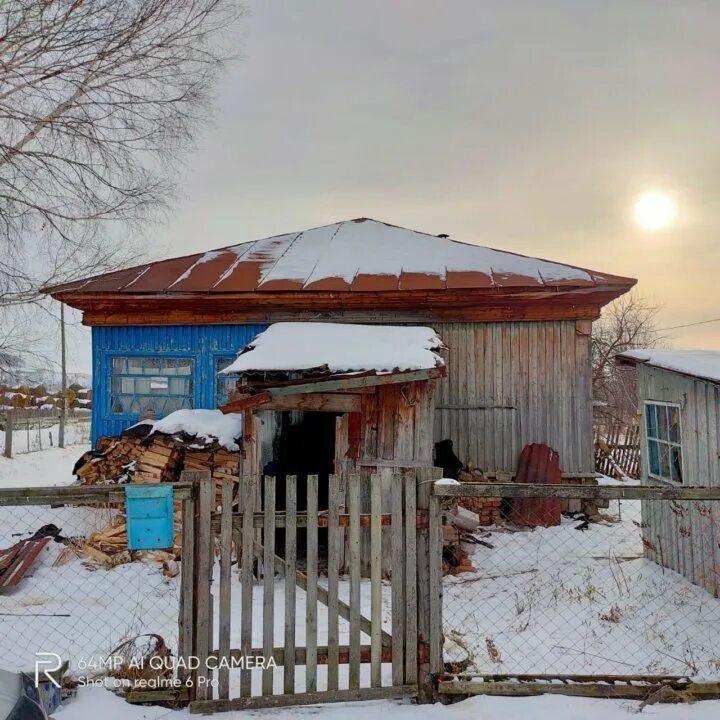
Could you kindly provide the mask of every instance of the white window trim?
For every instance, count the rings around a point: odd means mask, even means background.
[[[682,443],[682,405],[678,402],[672,402],[648,399],[643,402],[643,422],[645,438],[647,465],[647,476],[662,483],[678,486],[684,485],[685,475],[685,458]],[[648,437],[647,416],[646,409],[648,405],[653,405],[678,408],[678,430],[679,442],[654,438]],[[655,442],[664,444],[670,447],[676,447],[680,449],[681,463],[681,470],[683,481],[679,482],[672,479],[657,475],[651,472],[650,467],[650,440]]]

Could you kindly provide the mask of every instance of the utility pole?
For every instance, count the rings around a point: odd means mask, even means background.
[[[67,405],[67,386],[66,363],[66,345],[65,328],[64,303],[60,302],[60,326],[61,348],[61,405],[58,444],[60,448],[65,448],[65,432]]]

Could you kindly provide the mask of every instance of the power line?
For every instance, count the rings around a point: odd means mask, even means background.
[[[720,318],[716,318],[707,320],[696,322],[675,326],[663,328],[659,328],[659,332],[685,328],[717,322],[720,322]]]

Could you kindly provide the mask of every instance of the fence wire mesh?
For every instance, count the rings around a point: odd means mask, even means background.
[[[555,498],[461,498],[443,499],[445,526],[443,614],[445,668],[452,674],[464,675],[639,676],[673,675],[715,681],[720,678],[720,506],[719,500],[649,499],[572,500]],[[495,524],[456,534],[458,506],[489,519]],[[467,512],[460,510],[467,527]]]
[[[14,562],[8,550],[32,538],[48,538],[34,561],[21,575],[16,584],[0,588],[0,667],[10,671],[33,671],[37,653],[56,653],[70,664],[70,673],[87,675],[101,669],[100,662],[126,641],[137,639],[142,644],[144,635],[150,633],[161,636],[173,654],[177,653],[180,575],[171,554],[160,551],[129,552],[123,513],[104,504],[54,506],[42,505],[0,506],[0,586],[9,579],[7,564]]]
[[[10,411],[0,412],[0,453],[8,457],[44,450],[58,446],[60,433],[60,411],[56,409],[46,411],[37,409],[15,409]],[[75,445],[90,445],[90,411],[70,409],[66,415],[65,436],[66,446]]]

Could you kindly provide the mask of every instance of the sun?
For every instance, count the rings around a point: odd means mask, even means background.
[[[642,194],[637,200],[634,206],[634,218],[638,225],[645,230],[650,231],[655,231],[664,229],[671,225],[675,219],[677,214],[676,208],[674,203],[670,196],[663,192],[654,191],[650,191]]]

